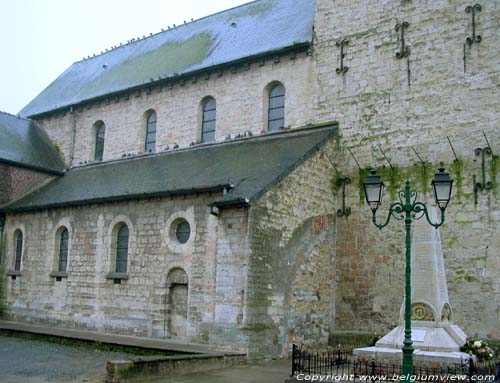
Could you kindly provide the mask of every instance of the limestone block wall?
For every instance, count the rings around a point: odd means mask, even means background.
[[[362,200],[360,182],[367,173],[359,171],[351,151],[362,169],[369,166],[379,168],[386,183],[385,207],[396,199],[396,191],[402,188],[404,179],[409,176],[421,199],[433,203],[428,184],[441,161],[456,181],[453,199],[447,211],[447,222],[441,231],[450,298],[455,320],[468,334],[498,339],[500,326],[499,275],[500,247],[496,239],[499,235],[498,166],[491,156],[486,156],[485,169],[486,181],[491,183],[491,190],[474,195],[474,182],[482,182],[482,158],[474,154],[474,149],[487,147],[485,134],[496,156],[500,151],[500,141],[498,137],[500,69],[500,47],[496,42],[500,33],[500,3],[493,1],[479,1],[483,9],[476,14],[476,32],[482,36],[481,42],[468,45],[464,40],[472,34],[471,15],[464,10],[475,2],[448,0],[431,1],[367,0],[361,2],[317,0],[314,53],[316,86],[315,113],[318,120],[338,120],[341,135],[340,150],[333,160],[341,173],[351,177],[346,203],[353,211],[349,217],[337,220],[337,273],[336,330],[386,331],[397,323],[399,310],[403,298],[404,248],[403,226],[397,221],[380,231],[372,225],[370,211]],[[406,45],[410,48],[410,55],[399,60],[395,55],[401,48],[401,32],[395,29],[396,23],[409,22],[404,36]],[[340,66],[340,50],[335,43],[347,38],[344,62],[349,68],[345,74],[337,74],[335,69]],[[458,158],[457,162],[447,138],[451,141]],[[337,204],[341,203],[341,191],[337,190]],[[391,177],[388,160],[394,168]],[[421,156],[424,166],[413,149]]]
[[[180,268],[188,275],[188,303],[185,339],[197,342],[208,342],[208,337],[201,329],[201,323],[212,323],[215,317],[216,271],[217,222],[208,212],[207,203],[216,196],[201,195],[191,197],[168,199],[155,199],[56,209],[8,215],[6,227],[7,249],[6,268],[12,268],[14,260],[13,239],[15,229],[21,229],[24,235],[24,249],[21,269],[22,275],[8,281],[8,303],[10,316],[27,319],[60,322],[68,326],[83,327],[100,331],[148,336],[164,337],[169,335],[167,316],[167,277],[170,271]],[[113,271],[112,258],[113,228],[123,221],[129,228],[128,277],[119,284],[105,277]],[[59,281],[49,275],[57,266],[57,231],[63,225],[69,232],[68,276]],[[191,234],[186,244],[180,244],[175,237],[173,226],[177,219],[186,219],[191,227]]]
[[[250,344],[250,354],[277,355],[287,355],[292,342],[310,345],[325,345],[334,327],[334,309],[336,296],[335,277],[337,271],[334,267],[336,250],[335,243],[336,208],[332,186],[333,168],[327,157],[335,150],[336,142],[332,141],[292,172],[251,207],[250,251],[248,259],[248,275],[243,322],[252,339],[261,339]]]
[[[171,150],[175,143],[184,148],[201,139],[202,101],[207,95],[215,98],[217,105],[215,141],[223,141],[226,135],[250,131],[254,134],[260,134],[267,126],[267,85],[277,81],[285,85],[285,124],[294,127],[303,125],[312,118],[311,97],[311,57],[303,53],[278,58],[270,58],[241,67],[214,72],[214,73],[176,82],[169,85],[156,86],[132,92],[75,108],[76,141],[73,164],[94,160],[95,136],[94,124],[98,121],[103,121],[106,127],[104,151],[104,160],[121,158],[123,153],[134,152],[144,152],[144,148],[147,112],[154,109],[157,115],[156,151],[163,151],[168,145]],[[39,121],[53,141],[58,144],[67,162],[69,162],[73,122],[73,114],[68,111],[39,119]]]
[[[409,146],[414,147],[426,161],[448,161],[454,158],[446,137],[449,136],[459,157],[472,157],[474,147],[485,145],[483,130],[489,137],[492,145],[500,145],[497,139],[498,102],[499,68],[500,48],[496,42],[500,31],[500,4],[495,1],[483,1],[481,12],[476,12],[476,32],[482,36],[481,42],[468,45],[465,40],[472,34],[471,14],[464,11],[469,2],[461,0],[415,1],[386,0],[382,1],[366,0],[359,2],[318,0],[315,24],[314,62],[317,85],[315,104],[317,120],[338,120],[344,147],[351,148],[362,166],[385,163],[379,147],[394,163],[413,164],[419,160]],[[401,22],[409,23],[404,35],[406,45],[410,50],[409,56],[399,59],[394,55],[401,50],[401,32],[394,29]],[[345,51],[344,63],[350,69],[340,76],[335,69],[340,66],[340,50],[335,44],[344,38],[349,41]],[[355,168],[353,159],[346,155],[345,163]]]

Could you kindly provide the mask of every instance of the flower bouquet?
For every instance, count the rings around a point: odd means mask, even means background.
[[[493,357],[494,351],[488,346],[487,342],[471,338],[467,339],[466,344],[461,347],[460,351],[464,352],[472,356],[476,356],[478,361],[482,361],[491,360]]]

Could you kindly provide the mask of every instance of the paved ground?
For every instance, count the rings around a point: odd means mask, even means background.
[[[283,383],[288,377],[291,364],[290,360],[279,360],[255,365],[231,368],[213,371],[184,375],[172,378],[143,380],[145,379],[138,380],[133,383]]]
[[[59,383],[94,382],[103,382],[106,362],[109,359],[121,359],[126,358],[128,354],[96,350],[90,347],[77,347],[57,344],[39,340],[0,336],[0,383],[38,383],[55,382]]]
[[[118,352],[103,351],[87,346],[62,345],[37,339],[29,339],[4,336],[0,335],[0,383],[100,383],[104,382],[106,361],[110,359],[127,359],[129,355],[124,353]],[[138,379],[133,383],[277,383],[281,383],[288,377],[290,362],[280,360],[248,366],[184,375],[173,378]]]

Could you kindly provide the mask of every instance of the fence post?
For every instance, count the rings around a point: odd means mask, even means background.
[[[468,361],[468,371],[467,375],[469,379],[470,382],[472,377],[472,376],[474,372],[475,367],[474,366],[473,359],[471,356]]]
[[[292,346],[292,369],[290,377],[293,377],[295,373],[296,369],[296,364],[297,350],[297,346],[298,345],[294,344]]]

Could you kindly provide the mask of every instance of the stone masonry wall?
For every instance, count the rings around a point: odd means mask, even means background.
[[[379,168],[386,183],[385,208],[396,199],[396,191],[401,189],[405,178],[409,176],[421,199],[433,204],[428,185],[441,161],[455,180],[453,197],[446,213],[446,225],[440,228],[450,296],[455,321],[469,334],[498,339],[500,324],[500,245],[499,241],[500,213],[498,182],[499,172],[497,163],[490,154],[485,156],[485,177],[492,189],[474,196],[474,182],[482,182],[482,157],[475,155],[474,149],[487,147],[486,135],[495,155],[500,154],[500,142],[498,134],[500,79],[500,47],[497,42],[500,32],[500,2],[481,0],[482,10],[476,14],[476,32],[482,36],[481,42],[468,45],[464,40],[472,34],[471,15],[464,10],[475,2],[448,0],[431,1],[369,0],[358,2],[343,0],[317,0],[315,28],[314,71],[317,79],[314,104],[317,121],[338,120],[341,137],[340,150],[333,160],[341,173],[351,177],[352,181],[347,190],[347,204],[353,211],[349,217],[337,220],[337,298],[335,326],[337,330],[386,331],[397,323],[400,306],[403,299],[404,248],[403,225],[397,221],[380,231],[371,224],[371,213],[362,199],[360,183],[367,173],[359,171],[354,156],[362,168],[369,166]],[[410,49],[410,55],[399,60],[395,55],[401,48],[401,32],[395,30],[396,23],[409,22],[404,41]],[[340,66],[340,50],[335,43],[343,39],[348,39],[344,62],[349,68],[345,74],[337,74],[335,69]],[[457,162],[447,138],[451,141],[458,158]],[[394,168],[392,176],[389,170],[388,160]],[[415,150],[424,162],[423,166]]]
[[[239,316],[221,308],[232,303],[230,298],[226,299],[233,291],[231,285],[243,280],[243,271],[237,263],[241,250],[239,237],[247,230],[237,213],[230,213],[218,223],[216,217],[209,214],[207,204],[218,197],[212,194],[188,197],[155,199],[56,209],[28,213],[8,214],[6,228],[8,268],[12,268],[14,260],[13,247],[14,233],[18,228],[24,232],[24,249],[21,269],[22,275],[8,281],[8,302],[11,316],[27,319],[60,322],[67,326],[82,327],[100,331],[158,337],[168,336],[167,318],[167,276],[172,269],[181,268],[187,273],[189,283],[188,292],[188,317],[186,327],[186,340],[201,343],[209,343],[214,321],[233,324]],[[129,226],[128,279],[116,285],[113,279],[107,279],[106,275],[113,270],[112,253],[113,229],[121,221]],[[68,276],[59,281],[49,275],[57,268],[57,232],[63,225],[69,232]],[[183,217],[191,225],[191,236],[186,244],[180,244],[175,237],[175,222]],[[222,257],[234,257],[236,262],[222,262],[216,254],[219,245]],[[231,349],[244,350],[245,344],[228,344]],[[238,251],[232,256],[233,244]],[[233,231],[228,227],[234,221]]]
[[[249,330],[251,339],[250,355],[288,355],[290,343],[295,342],[308,345],[327,344],[333,326],[336,291],[334,284],[336,272],[334,267],[335,257],[335,237],[336,211],[332,179],[333,169],[327,157],[335,150],[336,142],[331,141],[260,199],[250,210],[251,221],[250,242],[251,250],[248,260],[248,279],[246,283],[246,310],[243,320],[244,327]]]
[[[106,124],[104,160],[121,158],[123,153],[134,152],[144,152],[146,121],[146,112],[152,109],[157,113],[156,151],[161,151],[177,143],[181,147],[187,147],[190,143],[199,141],[201,133],[201,101],[208,96],[214,97],[217,103],[216,141],[223,141],[226,135],[250,131],[254,134],[260,134],[265,128],[267,121],[267,103],[266,88],[271,82],[280,81],[285,87],[285,124],[294,127],[304,125],[312,118],[310,90],[311,86],[311,57],[303,53],[281,57],[277,62],[270,58],[258,63],[201,77],[195,77],[187,81],[179,81],[171,86],[165,85],[128,93],[121,96],[75,108],[76,142],[73,165],[94,159],[95,133],[94,124],[101,119]],[[69,111],[40,119],[39,122],[62,151],[65,159],[69,164],[71,134],[73,123],[73,115]]]

